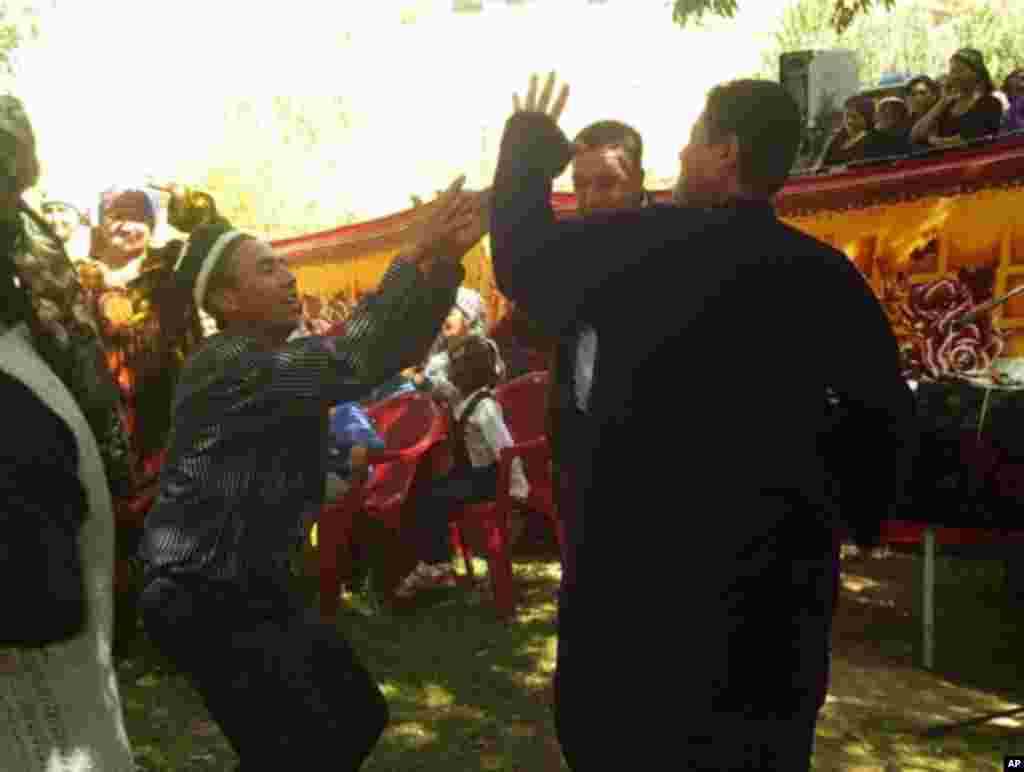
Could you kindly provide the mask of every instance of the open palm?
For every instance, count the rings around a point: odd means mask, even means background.
[[[518,94],[513,95],[514,112],[537,112],[547,115],[557,124],[567,103],[569,92],[569,84],[563,84],[557,98],[552,105],[552,100],[555,91],[556,77],[555,72],[550,72],[543,89],[538,95],[539,76],[535,74],[531,76],[525,102],[521,101]]]

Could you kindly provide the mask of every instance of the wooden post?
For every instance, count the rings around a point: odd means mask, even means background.
[[[934,669],[934,656],[935,640],[934,617],[935,563],[936,539],[936,532],[934,526],[930,526],[924,530],[923,539],[924,554],[922,584],[923,600],[922,606],[923,624],[923,662],[925,669]]]

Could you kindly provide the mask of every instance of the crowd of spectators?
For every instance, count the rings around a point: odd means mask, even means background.
[[[963,48],[950,57],[948,73],[935,79],[921,74],[905,83],[902,96],[890,95],[877,99],[864,93],[846,99],[841,123],[828,140],[814,166],[815,170],[846,166],[855,163],[900,157],[958,146],[976,140],[1024,130],[1024,68],[1016,68],[1009,73],[998,90],[985,62],[984,53],[972,48]]]

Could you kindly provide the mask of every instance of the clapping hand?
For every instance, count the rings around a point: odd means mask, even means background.
[[[416,264],[426,268],[436,260],[458,262],[482,238],[488,227],[487,209],[490,199],[490,191],[475,192],[464,192],[465,175],[460,175],[433,203],[425,207],[427,211],[418,224],[407,255]]]

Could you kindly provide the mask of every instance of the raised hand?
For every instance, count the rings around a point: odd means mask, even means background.
[[[557,98],[552,105],[551,101],[555,91],[556,75],[553,70],[549,75],[542,91],[538,94],[539,77],[535,74],[531,76],[525,102],[521,101],[518,94],[513,95],[514,112],[537,112],[545,114],[557,124],[568,101],[569,91],[569,84],[563,84]]]
[[[489,229],[490,221],[490,209],[492,192],[489,188],[479,192],[463,193],[463,198],[445,246],[445,256],[452,260],[461,260],[464,255],[483,238]]]
[[[433,202],[423,207],[426,211],[415,226],[410,245],[405,251],[406,256],[414,263],[424,266],[441,257],[447,257],[443,253],[447,250],[454,234],[472,225],[475,213],[470,204],[469,195],[462,192],[462,188],[465,182],[465,175],[461,175]]]

